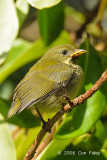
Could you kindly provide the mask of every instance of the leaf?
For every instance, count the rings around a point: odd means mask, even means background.
[[[41,0],[27,0],[31,6],[32,6],[38,9],[48,8],[57,4],[60,2],[62,1],[60,0],[50,0],[52,1],[48,0],[47,1]]]
[[[93,155],[89,155],[89,152],[95,151],[99,151],[99,147],[100,149],[102,144],[103,144],[105,136],[104,129],[104,128],[101,122],[99,120],[96,124],[95,129],[94,127],[93,133],[89,133],[81,136],[74,139],[70,138],[64,139],[58,139],[54,138],[45,149],[45,150],[41,152],[41,154],[34,160],[39,160],[43,159],[44,160],[51,159],[55,160],[60,159],[64,159],[68,160],[68,156],[72,156],[73,158],[73,160],[76,160],[80,158],[80,156],[84,157],[82,159],[86,160],[90,157],[89,156],[93,158]],[[104,156],[100,153],[99,157],[101,158]],[[87,151],[86,154],[81,154],[86,152],[84,151]],[[79,155],[80,154],[82,155]]]
[[[28,49],[31,45],[30,42],[24,41],[26,40],[18,39],[14,42],[14,43],[12,48],[9,53],[8,57],[5,63],[5,64],[0,67],[0,84],[5,78],[6,80],[6,77],[16,70],[18,67],[19,65],[20,67],[22,62],[23,64],[22,58],[23,58],[22,56]]]
[[[88,132],[100,117],[102,114],[104,110],[105,106],[105,97],[100,91],[96,91],[98,92],[96,93],[83,104],[79,106],[72,118],[70,117],[65,120],[62,124],[57,131],[55,135],[55,139],[56,138],[60,139],[59,138],[63,139],[67,138],[71,138],[82,135],[83,134]],[[102,102],[102,104],[100,107],[99,103]]]
[[[41,154],[34,160],[42,160],[40,159],[47,160],[51,160],[52,158],[52,160],[56,159],[57,154],[58,155],[58,159],[60,159],[61,151],[63,151],[65,147],[69,145],[71,143],[71,139],[62,139],[64,140],[60,139],[53,139],[43,151],[44,152],[39,153]]]
[[[107,69],[107,50],[102,51],[104,52],[100,52],[99,56],[100,56],[102,64],[104,69]]]
[[[62,2],[57,5],[47,9],[38,10],[38,19],[39,25],[41,36],[45,44],[45,45],[49,45],[56,37],[57,39],[57,37],[63,28],[64,26],[64,5]]]
[[[93,126],[89,133],[87,133],[78,137],[75,137],[72,141],[73,146],[74,146],[79,149],[85,151],[91,151],[89,150],[94,151],[99,151],[101,149],[105,139],[105,132],[104,127],[100,120],[94,125],[96,126]]]
[[[16,160],[17,159],[16,156],[16,152],[14,144],[12,139],[10,133],[7,123],[0,123],[0,159],[3,160]],[[0,122],[4,121],[4,119],[2,115],[0,113]]]
[[[8,80],[6,81],[1,85],[0,86],[0,97],[4,99],[8,99],[12,96],[15,86],[12,82],[13,81]]]
[[[16,37],[18,33],[18,31],[19,25],[17,16],[15,6],[13,0],[8,0],[10,1],[4,0],[0,0],[0,64],[3,63],[7,56],[7,52],[9,51],[13,43],[13,42]]]
[[[20,39],[16,40],[14,43],[13,47],[9,53],[9,55],[6,62],[5,63],[0,69],[0,83],[2,83],[9,75],[22,66],[34,60],[38,60],[44,53],[47,50],[51,47],[61,44],[71,43],[71,41],[68,33],[64,31],[59,35],[59,36],[49,47],[45,47],[43,41],[40,39],[36,41],[31,45],[32,44],[24,40]]]
[[[16,3],[16,7],[19,20],[19,25],[21,29],[21,25],[22,26],[27,15],[29,11],[29,5],[26,0],[17,0]]]
[[[102,156],[103,154],[103,159],[106,160],[107,158],[107,150],[106,149],[102,149],[101,152]]]
[[[94,84],[100,77],[104,70],[102,64],[100,56],[99,58],[99,53],[91,46],[89,41],[87,38],[86,41],[81,45],[81,49],[82,47],[85,48],[88,52],[86,57],[85,58],[87,59],[81,59],[83,57],[80,57],[80,59],[79,64],[83,67],[81,68],[84,68],[84,73],[85,71],[84,76],[85,77],[84,80],[85,78],[84,86],[90,83]],[[100,87],[100,91],[104,94],[102,95],[105,95],[106,98],[107,94],[107,82],[105,82],[101,88]],[[107,98],[106,100],[106,105],[107,103]],[[85,66],[83,65],[85,64]],[[85,63],[84,62],[85,60]]]
[[[31,128],[37,126],[41,125],[40,124],[39,118],[38,120],[33,114],[32,115],[30,111],[26,110],[21,113],[18,115],[16,115],[11,118],[7,120],[7,116],[9,109],[11,105],[12,104],[8,101],[4,100],[0,98],[0,113],[5,117],[4,122],[7,122],[12,124],[17,125],[21,127],[27,128]],[[2,121],[1,122],[2,124]]]

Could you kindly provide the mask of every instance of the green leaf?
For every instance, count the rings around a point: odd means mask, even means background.
[[[38,19],[39,25],[41,36],[45,44],[45,45],[49,45],[56,37],[57,39],[57,37],[63,28],[64,26],[64,5],[62,2],[57,5],[53,7],[47,9],[39,10],[38,13]]]
[[[6,123],[2,123],[4,122],[4,119],[2,115],[0,113],[0,159],[3,160],[16,160],[17,159],[16,156],[16,152],[14,144],[12,139],[10,133],[8,126]]]
[[[81,149],[79,150],[87,151],[91,151],[89,150],[94,151],[99,151],[101,149],[105,139],[105,132],[104,127],[100,120],[94,125],[96,126],[93,126],[89,133],[87,133],[78,137],[75,137],[72,141],[73,146],[76,146],[74,147]]]
[[[102,64],[104,69],[107,69],[107,50],[103,50],[105,51],[99,53],[99,55],[101,59]]]
[[[39,160],[43,159],[44,160],[51,159],[55,160],[60,159],[64,159],[68,160],[69,159],[68,156],[72,156],[73,158],[73,160],[76,160],[80,158],[80,156],[82,156],[84,160],[88,159],[89,157],[89,156],[93,157],[93,155],[89,155],[89,153],[88,151],[99,151],[104,141],[105,135],[104,128],[101,122],[99,121],[98,121],[94,129],[91,133],[86,134],[79,137],[77,137],[74,139],[70,138],[66,139],[56,139],[54,138],[45,149],[35,160]],[[77,154],[80,153],[85,152],[86,150],[87,152],[85,156]],[[99,157],[101,158],[104,156],[99,152],[100,153]]]
[[[97,91],[97,93],[96,93],[83,104],[79,106],[77,110],[76,110],[74,115],[73,116],[72,118],[71,116],[66,119],[62,124],[57,131],[55,135],[55,138],[59,138],[63,139],[68,138],[72,138],[83,134],[89,131],[96,122],[99,119],[103,112],[105,107],[105,96],[100,92],[102,91]],[[102,102],[102,103],[100,106],[99,104]]]
[[[105,160],[107,159],[107,150],[106,149],[102,149],[101,152],[104,157],[102,158]]]
[[[48,8],[57,4],[62,0],[50,0],[52,1],[48,0],[47,1],[41,0],[27,0],[30,4],[31,5],[36,8],[39,9]]]
[[[7,53],[10,49],[13,43],[13,42],[17,35],[19,26],[18,19],[16,12],[15,6],[13,0],[8,0],[10,1],[4,0],[0,0],[0,64],[4,62],[5,58],[7,57]]]
[[[25,59],[27,58],[23,58],[22,55],[29,49],[31,45],[30,42],[28,42],[24,40],[20,39],[17,39],[13,44],[13,46],[9,53],[8,57],[5,63],[5,64],[0,67],[0,83],[5,79],[6,79],[8,75],[9,75],[13,72],[23,64],[23,62],[22,58]]]
[[[88,51],[87,55],[83,60],[81,56],[80,59],[79,63],[82,67],[83,69],[84,67],[84,75],[85,79],[84,86],[90,83],[94,84],[100,77],[101,75],[104,71],[102,64],[101,59],[99,56],[99,54],[90,44],[89,40],[87,38],[86,40],[81,46],[81,48],[83,48],[87,50]],[[101,91],[104,96],[105,94],[106,102],[106,106],[107,104],[107,97],[106,99],[107,93],[107,83],[106,81],[100,89],[100,91]],[[83,65],[85,64],[85,66]],[[85,60],[85,63],[84,62]]]
[[[9,53],[9,55],[7,59],[7,60],[3,66],[1,66],[0,71],[0,83],[2,83],[9,75],[22,66],[34,60],[38,60],[44,53],[47,50],[51,47],[61,44],[71,43],[71,41],[68,33],[64,31],[59,35],[59,36],[49,47],[45,47],[43,41],[40,39],[36,41],[31,45],[32,44],[26,41],[21,39],[17,39],[14,43],[13,47]]]
[[[28,128],[33,128],[31,127],[39,126],[40,124],[39,118],[38,120],[33,114],[30,114],[32,113],[28,110],[25,110],[18,115],[17,114],[11,118],[7,120],[7,116],[9,109],[11,105],[12,104],[8,101],[4,100],[0,98],[0,112],[5,118],[4,122],[7,122],[12,124],[17,125],[21,127]]]
[[[12,82],[13,81],[8,80],[6,81],[1,85],[0,86],[0,97],[4,99],[8,99],[12,96],[15,86]]]
[[[58,160],[60,160],[61,151],[63,151],[65,147],[69,145],[71,143],[71,139],[62,139],[64,140],[60,139],[53,139],[43,151],[44,152],[40,152],[42,153],[34,160],[43,160],[41,159],[45,160],[49,160],[52,159],[52,160],[56,159],[57,154],[58,156]]]
[[[22,128],[16,136],[15,140],[14,141],[16,149],[17,155],[17,160],[24,160],[24,158],[27,152],[33,143],[33,142],[41,128],[41,126],[37,126],[39,127],[32,128],[28,130],[23,129]]]
[[[19,20],[19,25],[21,29],[21,25],[22,26],[27,15],[29,11],[29,5],[27,1],[25,0],[17,0],[16,3],[16,7]]]

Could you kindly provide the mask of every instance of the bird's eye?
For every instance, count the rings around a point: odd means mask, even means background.
[[[67,50],[62,50],[62,54],[65,55],[67,54]]]

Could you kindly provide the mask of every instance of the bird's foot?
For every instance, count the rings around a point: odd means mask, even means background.
[[[40,112],[37,108],[35,108],[43,124],[42,128],[46,131],[50,133],[51,133],[52,124],[50,123],[50,119],[48,119],[47,123],[43,118]]]
[[[51,130],[52,126],[50,122],[50,120],[49,118],[47,122],[43,120],[42,122],[43,124],[42,128],[46,131],[50,133],[51,133]]]
[[[65,93],[64,98],[68,103],[71,108],[68,112],[69,114],[72,110],[72,105],[73,105],[69,97],[69,95],[68,97]]]
[[[72,103],[69,97],[69,95],[68,97],[65,93],[64,98],[68,103],[71,107],[72,105]]]

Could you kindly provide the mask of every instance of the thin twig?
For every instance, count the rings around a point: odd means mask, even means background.
[[[26,156],[24,160],[31,160],[34,156],[36,152],[36,150],[40,143],[43,138],[50,128],[51,131],[52,126],[58,121],[61,116],[67,112],[72,110],[72,108],[76,107],[76,106],[81,104],[82,103],[87,99],[93,95],[102,85],[106,80],[107,82],[107,69],[101,76],[97,82],[92,86],[92,88],[87,91],[82,95],[81,95],[73,100],[71,100],[71,105],[72,103],[71,107],[69,104],[66,105],[51,118],[46,124],[45,128],[42,128],[41,130],[37,136],[33,144],[27,153]]]
[[[50,142],[52,139],[56,129],[55,125],[52,129],[51,133],[47,135],[43,142],[40,144],[36,151],[35,156],[34,154],[34,159],[41,153]]]

